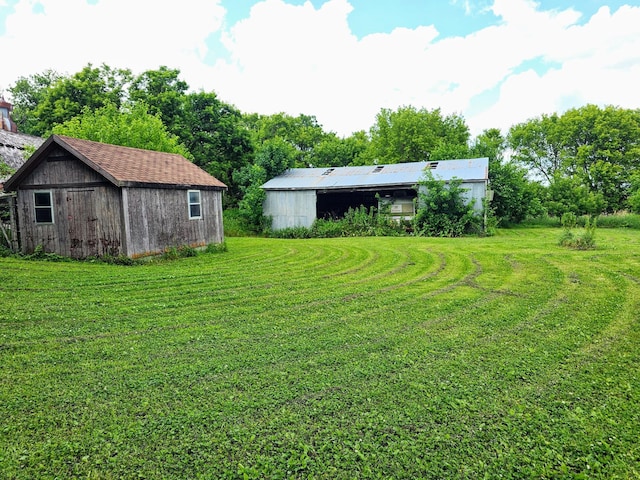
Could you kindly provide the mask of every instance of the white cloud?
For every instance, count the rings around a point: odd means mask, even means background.
[[[179,69],[192,88],[216,91],[222,100],[232,103],[245,112],[304,114],[315,115],[324,128],[345,135],[372,126],[379,109],[410,105],[464,115],[474,134],[491,127],[506,128],[528,118],[588,103],[611,104],[640,109],[640,28],[640,7],[625,6],[614,12],[605,6],[589,19],[573,9],[545,11],[533,0],[493,0],[490,11],[499,18],[495,24],[463,37],[442,38],[434,25],[369,35],[358,39],[349,28],[348,17],[354,8],[348,0],[328,0],[317,10],[309,1],[298,7],[281,0],[265,0],[255,4],[247,18],[226,28],[220,0],[186,0],[180,4],[169,4],[148,0],[102,0],[96,5],[88,5],[85,0],[40,0],[45,15],[34,14],[35,0],[20,0],[7,20],[5,35],[0,40],[4,68],[0,72],[0,87],[6,87],[21,76],[31,75],[49,68],[73,74],[89,62],[140,71],[166,66]],[[206,62],[218,52],[207,52],[207,38],[220,35],[222,48],[228,50],[210,65]],[[491,91],[498,101],[479,110],[477,98],[489,99]],[[458,2],[472,9],[475,2]],[[539,67],[546,63],[548,71]]]
[[[356,39],[348,29],[347,16],[352,6],[345,0],[332,0],[316,11],[309,1],[299,8],[287,5],[280,0],[268,0],[254,7],[249,18],[235,26],[230,32],[227,45],[233,53],[233,63],[219,68],[234,79],[229,83],[218,87],[223,98],[229,98],[243,110],[251,107],[268,112],[280,111],[312,113],[328,128],[346,135],[357,129],[368,129],[373,123],[376,113],[383,107],[394,108],[406,104],[432,109],[440,106],[445,113],[464,113],[474,97],[499,85],[525,60],[542,56],[553,47],[553,41],[580,18],[573,9],[562,12],[538,12],[535,3],[528,0],[495,0],[492,11],[503,19],[501,23],[478,31],[466,37],[440,38],[434,25],[410,29],[399,28],[388,34],[375,34]],[[245,93],[234,87],[239,84],[235,76],[248,80]],[[280,27],[270,35],[275,23]]]
[[[539,75],[532,71],[509,76],[501,83],[499,101],[490,108],[469,121],[477,131],[492,125],[506,130],[512,125],[546,113],[561,112],[590,103],[605,105],[610,104],[628,108],[640,108],[640,91],[637,87],[640,76],[640,30],[636,29],[640,21],[640,7],[621,7],[614,15],[604,6],[584,25],[574,24],[558,30],[538,54],[550,61],[555,62],[559,66]],[[549,30],[544,30],[544,35],[548,35]]]
[[[6,87],[20,77],[38,73],[50,68],[62,73],[75,73],[90,62],[96,65],[105,63],[113,67],[128,68],[139,72],[164,65],[186,71],[197,67],[203,60],[206,53],[206,38],[221,27],[225,11],[216,0],[189,0],[179,3],[159,2],[151,0],[100,0],[96,5],[90,5],[84,0],[20,0],[15,6],[15,11],[7,17],[5,34],[0,39],[4,67],[0,73],[0,86]]]

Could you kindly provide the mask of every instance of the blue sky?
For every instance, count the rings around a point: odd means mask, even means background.
[[[360,38],[373,33],[389,33],[396,27],[415,28],[421,25],[435,24],[442,36],[463,36],[499,22],[499,18],[492,14],[490,7],[493,2],[489,0],[466,1],[462,0],[351,0],[350,2],[354,9],[347,19],[353,33]],[[546,10],[575,8],[584,14],[583,21],[591,17],[603,4],[615,9],[632,2],[621,0],[612,1],[592,0],[538,0],[537,3]],[[234,23],[249,16],[251,7],[258,1],[254,0],[226,0],[221,3],[228,10],[227,19],[229,23]],[[321,7],[327,0],[311,0],[310,2],[316,9]],[[303,5],[307,0],[291,0],[286,3],[293,5]]]
[[[130,69],[137,73],[163,65],[180,70],[183,79],[195,90],[215,91],[222,100],[235,105],[244,112],[304,114],[315,115],[325,128],[344,136],[358,130],[369,130],[379,110],[407,105],[463,115],[475,135],[486,128],[498,127],[506,131],[511,125],[545,113],[559,112],[588,103],[616,105],[640,109],[640,4],[637,0],[213,0],[186,0],[168,3],[149,0],[0,0],[0,48],[3,53],[0,88],[6,90],[19,78],[52,69],[62,73],[75,73],[88,63]]]

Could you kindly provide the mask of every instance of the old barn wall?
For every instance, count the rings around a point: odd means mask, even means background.
[[[75,258],[83,258],[91,256],[118,255],[122,254],[122,214],[119,190],[110,184],[101,176],[62,150],[59,155],[52,156],[40,164],[20,185],[17,203],[20,243],[23,253],[32,253],[39,244],[47,251]],[[35,223],[34,194],[38,191],[50,191],[53,205],[53,223]]]
[[[201,190],[202,219],[189,219],[188,189],[142,188],[122,188],[122,196],[125,215],[127,255],[133,257],[160,253],[169,248],[185,245],[200,247],[213,243],[221,243],[224,239],[222,212],[222,192],[218,190]]]
[[[484,211],[483,201],[487,192],[487,183],[484,181],[477,181],[473,182],[467,181],[461,183],[460,188],[464,189],[465,191],[463,195],[467,203],[473,205],[474,211],[478,214],[482,214]],[[420,185],[420,191],[425,192],[425,187]]]
[[[311,227],[316,218],[316,194],[315,190],[300,190],[296,191],[266,191],[266,196],[263,207],[263,211],[264,215],[272,218],[272,228],[275,230],[291,227]]]

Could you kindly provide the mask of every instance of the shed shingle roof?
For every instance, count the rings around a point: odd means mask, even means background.
[[[6,184],[7,189],[14,187],[27,172],[45,158],[50,147],[55,144],[66,150],[88,166],[102,175],[117,186],[151,186],[155,185],[221,188],[226,188],[225,184],[180,155],[108,144],[58,135],[52,135],[41,147]]]
[[[86,159],[114,178],[119,184],[136,183],[203,186],[211,186],[225,188],[226,185],[185,158],[181,155],[107,144],[63,136],[57,136],[60,140]]]

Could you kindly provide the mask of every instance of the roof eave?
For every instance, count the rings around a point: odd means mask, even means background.
[[[171,189],[185,189],[214,190],[226,190],[229,188],[225,185],[207,185],[191,184],[169,183],[141,182],[135,181],[120,181],[115,184],[122,188],[148,188]]]
[[[47,139],[4,184],[4,191],[15,191],[25,176],[29,173],[40,163],[44,153],[54,142],[53,136]]]
[[[322,185],[302,186],[275,186],[273,187],[262,185],[261,188],[266,191],[283,191],[320,190],[342,190],[365,189],[382,189],[405,188],[417,188],[421,182],[415,181],[413,182],[405,182],[378,184],[365,184],[343,185],[332,185],[326,186]],[[480,183],[487,182],[488,178],[481,178],[477,179],[462,179],[462,183]],[[445,180],[443,181],[447,182],[450,180]]]

